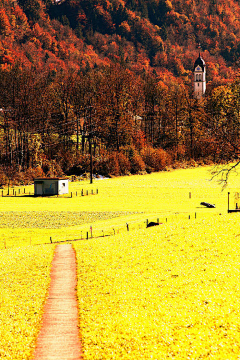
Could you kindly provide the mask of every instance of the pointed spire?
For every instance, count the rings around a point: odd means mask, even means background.
[[[198,45],[199,53],[199,57],[201,57],[201,45],[200,41]]]

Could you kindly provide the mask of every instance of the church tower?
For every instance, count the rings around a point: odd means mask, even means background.
[[[199,56],[195,62],[194,67],[194,97],[200,100],[204,95],[206,90],[206,66],[205,61],[204,61],[199,52]]]

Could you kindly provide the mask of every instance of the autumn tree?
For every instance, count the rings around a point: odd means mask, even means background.
[[[128,70],[121,67],[121,66],[116,65],[103,69],[101,81],[101,89],[99,89],[98,113],[101,125],[99,128],[101,138],[106,142],[106,146],[119,151],[121,147],[131,144],[133,136],[134,124],[134,117],[135,113],[134,104],[136,104],[134,100],[134,78],[132,73]]]

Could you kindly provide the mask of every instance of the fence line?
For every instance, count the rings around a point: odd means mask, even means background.
[[[21,246],[50,244],[55,244],[61,242],[67,242],[85,240],[96,239],[120,234],[124,232],[128,232],[135,231],[141,229],[146,229],[152,223],[156,225],[161,225],[178,221],[183,220],[195,220],[200,217],[196,212],[191,214],[185,213],[169,214],[167,218],[163,213],[154,219],[148,219],[139,221],[137,220],[120,225],[112,225],[107,228],[96,228],[92,225],[76,232],[76,236],[72,235],[71,238],[64,237],[51,235],[48,238],[44,236],[42,242],[34,240],[34,234],[29,238],[24,237],[24,240],[19,237],[14,237],[15,240],[11,239],[7,240],[6,237],[0,242],[0,249],[3,249],[20,246],[20,242],[21,243],[25,244]]]
[[[41,197],[53,197],[66,198],[81,197],[91,195],[97,195],[99,192],[97,187],[94,192],[94,189],[86,189],[84,192],[84,189],[81,189],[81,191],[72,191],[68,194],[50,195],[52,194],[40,195],[35,195],[34,192],[30,191],[26,191],[25,187],[22,192],[21,189],[23,188],[17,188],[17,190],[15,190],[15,188],[12,189],[8,191],[7,189],[1,191],[1,197],[18,197],[18,196],[22,197],[26,196]]]

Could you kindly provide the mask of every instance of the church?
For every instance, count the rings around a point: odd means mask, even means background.
[[[206,89],[206,66],[205,62],[201,56],[201,55],[199,52],[199,56],[196,60],[194,66],[194,97],[199,100],[205,95]]]

